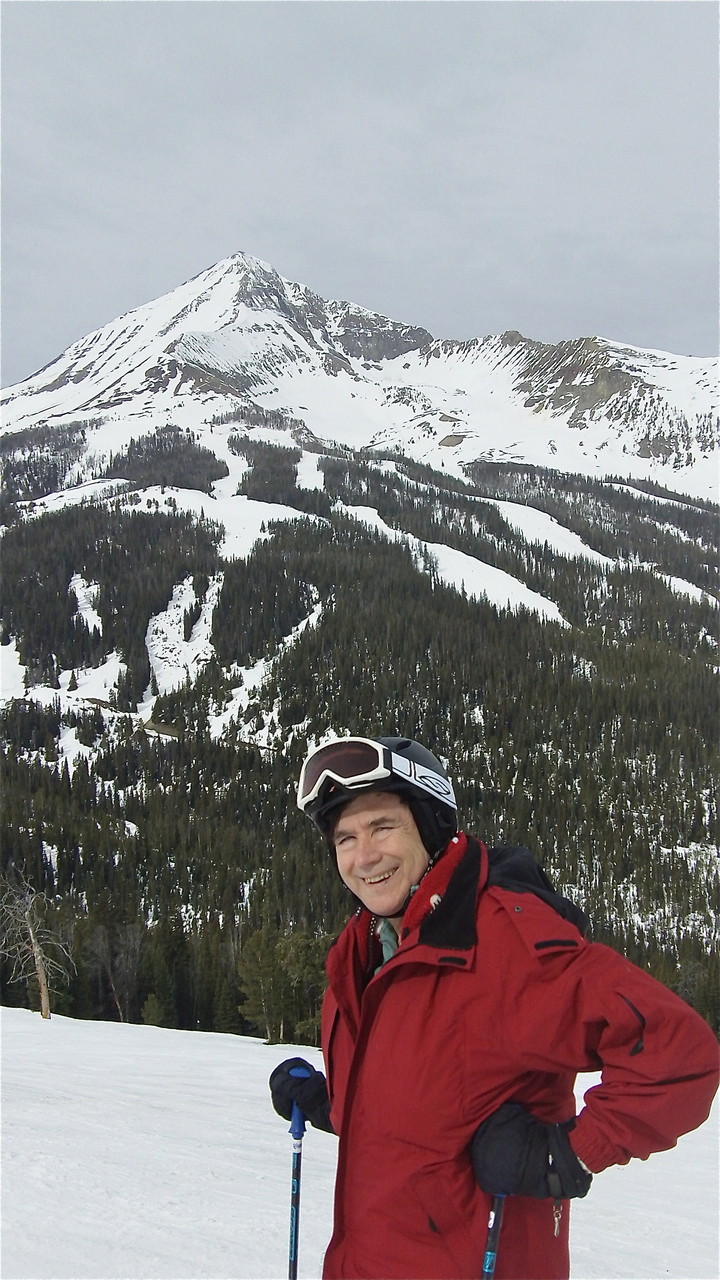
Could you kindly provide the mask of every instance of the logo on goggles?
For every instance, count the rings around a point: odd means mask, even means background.
[[[424,768],[413,761],[400,756],[390,751],[392,772],[395,776],[408,778],[417,786],[456,808],[457,806],[452,785],[449,780],[442,777],[434,771]]]

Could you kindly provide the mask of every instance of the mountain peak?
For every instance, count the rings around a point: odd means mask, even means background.
[[[82,422],[105,427],[115,447],[155,426],[182,423],[208,436],[219,419],[258,422],[265,416],[307,437],[356,449],[391,449],[462,477],[475,461],[518,461],[588,474],[635,475],[714,498],[718,436],[715,362],[640,350],[597,337],[572,338],[556,344],[542,343],[510,329],[501,335],[462,341],[435,339],[426,329],[397,321],[349,301],[326,300],[305,285],[286,280],[273,266],[240,250],[210,266],[185,283],[77,341],[47,367],[3,394],[5,431]],[[88,442],[88,456],[102,452],[100,438]]]

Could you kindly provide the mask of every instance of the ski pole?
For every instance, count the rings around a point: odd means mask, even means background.
[[[290,1220],[289,1267],[288,1274],[289,1280],[297,1280],[298,1268],[298,1253],[302,1151],[302,1142],[305,1129],[305,1116],[297,1104],[293,1101],[290,1130],[293,1139]],[[292,1067],[289,1074],[298,1077],[308,1077],[310,1073],[304,1067]]]
[[[495,1195],[493,1199],[488,1221],[488,1230],[482,1272],[482,1280],[490,1280],[494,1275],[500,1234],[503,1216],[505,1195]]]

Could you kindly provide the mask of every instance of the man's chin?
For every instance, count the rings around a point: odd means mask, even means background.
[[[395,902],[392,899],[384,901],[380,901],[376,898],[374,901],[370,898],[363,897],[359,899],[370,913],[376,916],[380,919],[391,919],[403,916],[406,900],[406,896]]]

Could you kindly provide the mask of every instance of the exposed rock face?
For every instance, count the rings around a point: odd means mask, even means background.
[[[391,360],[432,342],[432,335],[426,330],[392,322],[376,314],[362,311],[347,303],[331,303],[327,306],[334,316],[336,328],[336,339],[348,356],[361,360],[372,361]]]

